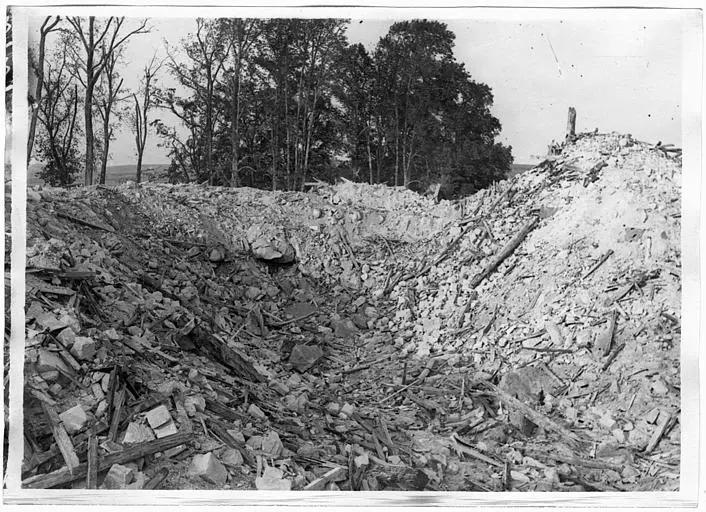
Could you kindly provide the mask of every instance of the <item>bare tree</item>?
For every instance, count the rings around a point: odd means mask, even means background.
[[[59,29],[57,27],[60,21],[60,17],[56,16],[52,21],[52,15],[45,18],[40,30],[40,35],[38,56],[36,60],[30,59],[31,64],[37,78],[33,106],[30,121],[27,148],[27,162],[29,163],[32,153],[34,142],[39,111],[39,105],[42,99],[44,84],[44,66],[47,35]]]
[[[78,159],[75,146],[75,135],[78,130],[76,121],[79,102],[78,87],[71,79],[67,64],[67,52],[59,49],[53,61],[47,62],[43,83],[43,93],[37,107],[37,118],[44,129],[44,136],[40,148],[47,165],[42,174],[44,179],[54,185],[66,185],[71,182],[78,165]]]
[[[94,140],[92,111],[94,90],[104,68],[108,63],[109,59],[128,38],[134,35],[150,32],[147,26],[147,20],[143,20],[138,27],[123,34],[124,17],[110,17],[104,24],[96,23],[95,17],[91,16],[86,20],[79,17],[70,17],[68,20],[80,41],[80,46],[84,52],[75,52],[78,68],[76,75],[83,86],[85,91],[84,108],[84,118],[86,145],[84,185],[89,185],[93,184],[94,166]]]
[[[118,50],[109,55],[101,77],[101,81],[99,84],[100,95],[99,93],[96,103],[97,110],[101,118],[103,133],[101,156],[99,180],[99,184],[105,184],[107,161],[109,154],[110,142],[113,136],[113,126],[111,123],[111,116],[115,104],[119,101],[118,96],[122,88],[123,82],[122,78],[119,79],[116,71],[116,65],[119,57],[120,51]]]
[[[133,94],[135,105],[134,114],[132,118],[133,125],[135,129],[135,139],[138,158],[136,168],[136,182],[140,184],[142,176],[142,161],[147,138],[148,113],[155,101],[156,92],[152,83],[156,75],[164,63],[164,60],[158,61],[155,53],[143,71],[141,87],[141,92],[142,99],[138,98],[138,94]]]

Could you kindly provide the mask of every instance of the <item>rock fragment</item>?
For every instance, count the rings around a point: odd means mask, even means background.
[[[119,464],[114,464],[109,470],[105,477],[102,486],[105,489],[126,489],[128,485],[133,481],[134,475],[134,471],[132,468]]]
[[[293,347],[288,361],[299,371],[303,373],[312,367],[323,355],[322,349],[315,345],[304,345],[298,344]]]
[[[68,433],[72,434],[77,432],[84,428],[88,420],[86,413],[80,405],[77,405],[59,414],[59,417],[64,425]]]
[[[211,451],[208,453],[195,455],[192,461],[188,471],[190,475],[201,477],[203,479],[218,486],[222,486],[226,483],[227,477],[227,470]]]
[[[283,478],[283,473],[280,469],[272,467],[267,467],[264,471],[262,476],[256,478],[255,482],[257,490],[291,490],[292,483],[290,480]]]

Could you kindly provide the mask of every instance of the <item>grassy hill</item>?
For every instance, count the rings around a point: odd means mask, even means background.
[[[106,171],[106,185],[115,185],[126,181],[135,179],[135,164],[128,164],[126,165],[108,165]],[[143,180],[148,180],[149,178],[158,174],[165,170],[169,164],[164,163],[160,164],[143,164]],[[30,164],[28,171],[28,185],[42,185],[43,183],[38,177],[38,172],[41,170],[42,164]]]

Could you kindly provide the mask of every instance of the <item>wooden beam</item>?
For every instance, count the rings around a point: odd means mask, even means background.
[[[121,452],[108,455],[99,460],[97,467],[97,472],[106,471],[115,464],[124,464],[148,455],[164,451],[175,446],[193,441],[193,433],[181,432],[163,438],[128,447]],[[50,473],[32,477],[22,482],[22,488],[52,488],[67,484],[73,481],[86,477],[88,469],[88,463],[82,463],[74,468],[73,474],[65,467]]]
[[[470,284],[470,288],[475,288],[484,280],[509,256],[513,253],[529,233],[534,228],[538,221],[538,217],[535,216],[527,222],[517,234],[504,246],[502,250],[495,255],[483,270],[473,278]]]
[[[72,442],[66,430],[57,413],[51,405],[41,402],[42,408],[50,423],[53,435],[59,450],[66,464],[69,473],[73,473],[75,469],[79,466],[79,460]]]

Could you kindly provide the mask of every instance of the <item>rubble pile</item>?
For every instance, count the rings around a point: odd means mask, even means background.
[[[340,490],[671,490],[679,487],[680,156],[617,134],[585,134],[535,168],[460,202],[436,202],[408,191],[344,182],[335,186],[320,184],[307,193],[160,184],[42,190],[28,196],[27,225],[24,486],[30,488]]]

